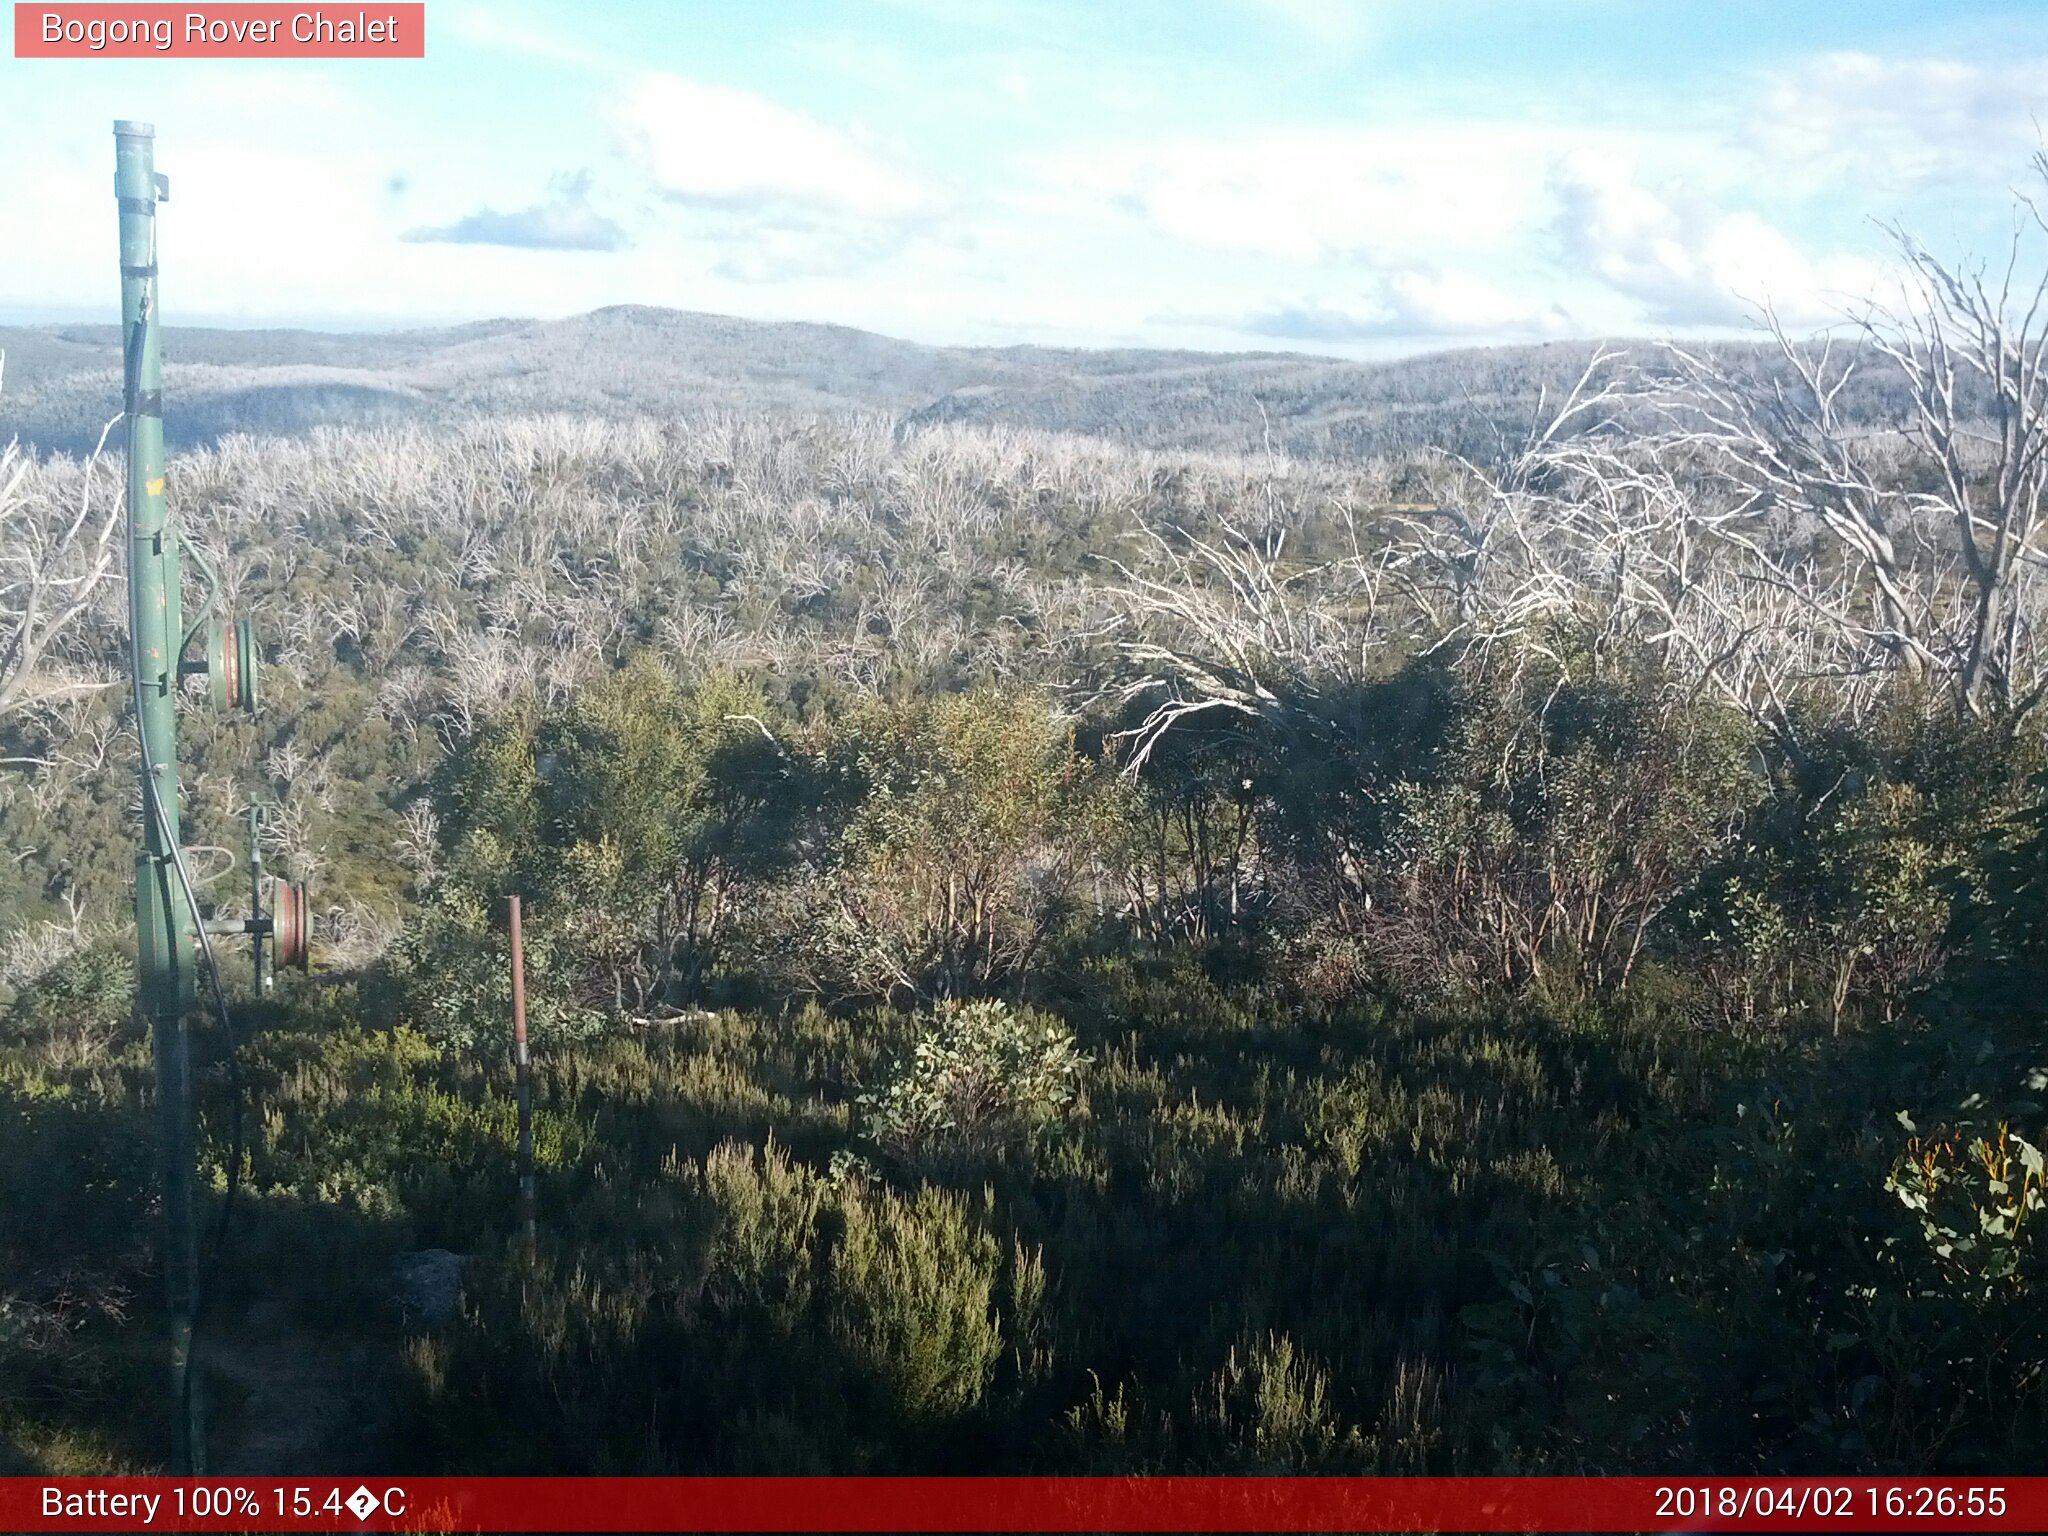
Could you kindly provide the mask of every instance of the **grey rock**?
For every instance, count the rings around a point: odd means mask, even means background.
[[[464,1272],[472,1257],[437,1248],[402,1254],[394,1261],[392,1274],[394,1294],[403,1320],[412,1326],[430,1329],[443,1327],[457,1315],[461,1298]]]

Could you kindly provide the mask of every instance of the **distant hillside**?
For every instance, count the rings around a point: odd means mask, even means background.
[[[228,433],[292,435],[317,426],[448,420],[508,413],[667,414],[729,407],[823,413],[882,411],[907,420],[1010,425],[1089,435],[1140,446],[1240,450],[1271,445],[1294,454],[1350,457],[1433,444],[1480,456],[1492,452],[1498,429],[1518,433],[1531,420],[1540,391],[1565,389],[1583,366],[1592,343],[1469,349],[1371,365],[1288,353],[929,347],[840,326],[759,321],[628,305],[557,321],[496,320],[450,328],[376,334],[168,327],[165,338],[167,430],[174,447],[205,443]],[[6,359],[0,438],[13,434],[42,452],[84,452],[118,406],[119,330],[112,326],[0,327]]]

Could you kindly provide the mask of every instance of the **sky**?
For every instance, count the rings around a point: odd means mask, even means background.
[[[423,61],[0,60],[0,322],[114,320],[118,306],[110,122],[152,120],[173,195],[159,230],[167,322],[377,329],[506,316],[560,317],[619,302],[845,324],[933,343],[1163,346],[1384,356],[1466,345],[1582,336],[1717,334],[1748,326],[1765,301],[1796,327],[1823,325],[1887,282],[1895,222],[1947,257],[2004,256],[2048,115],[2048,4],[1921,0],[796,0],[546,4],[531,0],[429,0]]]

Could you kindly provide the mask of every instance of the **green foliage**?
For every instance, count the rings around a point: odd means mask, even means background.
[[[1513,990],[1541,980],[1570,989],[1612,989],[1628,982],[1660,916],[1726,843],[1752,790],[1750,732],[1736,717],[1674,694],[1652,667],[1608,667],[1581,678],[1546,656],[1483,653],[1461,672],[1424,660],[1363,686],[1321,688],[1297,709],[1317,723],[1314,741],[1276,740],[1257,779],[1267,847],[1287,858],[1282,904],[1327,950],[1351,946],[1358,968],[1412,996]]]
[[[0,1019],[0,1038],[14,1044],[37,1045],[56,1059],[86,1060],[107,1051],[129,1031],[135,1008],[134,961],[109,945],[97,945],[78,951],[46,969],[20,988]]]
[[[815,809],[818,792],[807,763],[776,739],[763,719],[770,707],[758,688],[724,675],[684,689],[645,657],[579,697],[540,730],[541,795],[555,876],[544,888],[565,913],[564,932],[588,964],[610,972],[615,1007],[690,1001],[715,963],[742,894],[788,862],[799,816]]]
[[[2023,801],[2003,821],[1986,828],[1976,849],[1983,875],[1975,891],[1966,886],[1952,895],[1952,922],[1947,938],[1962,954],[1947,989],[1954,1003],[1967,1013],[1989,1019],[2008,1035],[2016,1023],[2024,1032],[2037,1013],[2043,987],[2048,985],[2048,772],[2030,778]]]
[[[1741,837],[1708,869],[1673,914],[1669,935],[1706,980],[1727,1021],[1745,1024],[1816,1016],[1836,1031],[1855,1018],[1896,1018],[1917,990],[1938,979],[1986,877],[1986,857],[2018,795],[2031,749],[1989,729],[1906,714],[1879,720],[1864,737],[1827,733],[1807,744],[1804,758],[1780,760],[1766,794],[1745,816]],[[1984,910],[2014,911],[2009,891]]]
[[[1194,1423],[1197,1435],[1216,1439],[1221,1465],[1267,1475],[1324,1471],[1356,1457],[1361,1438],[1358,1428],[1339,1426],[1332,1414],[1329,1375],[1311,1360],[1298,1358],[1293,1342],[1285,1334],[1269,1336],[1242,1350],[1234,1346],[1197,1401]]]
[[[475,1079],[447,1071],[441,1050],[424,1036],[402,1029],[372,1033],[348,1028],[323,1037],[310,1060],[302,1039],[266,1035],[253,1045],[245,1067],[266,1107],[264,1155],[252,1174],[252,1189],[380,1218],[429,1209],[459,1221],[463,1199],[488,1184],[517,1140],[516,1104],[499,1080],[478,1093]],[[576,1155],[588,1136],[582,1126],[544,1108],[535,1119],[536,1166],[558,1166]]]
[[[1525,1417],[1515,1428],[1543,1425],[1534,1435],[1499,1434],[1496,1443],[1536,1471],[1557,1455],[1567,1464],[1601,1469],[1647,1465],[1680,1465],[1704,1452],[1696,1435],[1722,1430],[1720,1425],[1693,1426],[1681,1404],[1715,1405],[1730,1371],[1742,1372],[1746,1364],[1713,1310],[1642,1262],[1608,1265],[1591,1241],[1547,1247],[1515,1262],[1496,1252],[1486,1256],[1496,1280],[1497,1299],[1464,1307],[1459,1316],[1478,1369],[1480,1392]],[[1732,1265],[1744,1300],[1763,1314],[1770,1305],[1759,1290],[1755,1265]]]
[[[1529,669],[1494,697],[1496,707],[1479,707],[1459,754],[1458,782],[1443,816],[1427,795],[1412,813],[1417,838],[1416,879],[1406,899],[1415,903],[1431,887],[1446,892],[1452,912],[1431,901],[1432,921],[1451,931],[1477,929],[1511,979],[1537,977],[1555,963],[1585,985],[1610,987],[1627,982],[1660,913],[1727,841],[1737,812],[1750,791],[1748,730],[1732,715],[1669,698],[1663,679],[1647,671],[1589,685]]]
[[[1003,1336],[992,1305],[999,1249],[994,1237],[970,1220],[964,1199],[947,1191],[926,1188],[909,1200],[847,1186],[841,1201],[842,1233],[826,1265],[833,1333],[854,1368],[872,1381],[886,1412],[912,1424],[965,1412],[980,1403],[1002,1351]]]
[[[1972,1305],[1990,1305],[2032,1290],[2039,1280],[2032,1239],[2038,1224],[2028,1220],[2044,1206],[2044,1175],[2048,1173],[2041,1151],[2002,1122],[1986,1134],[1971,1135],[1961,1128],[1933,1137],[1912,1136],[1884,1187],[1917,1217],[1941,1289]]]
[[[898,1064],[884,1086],[856,1097],[865,1136],[890,1155],[912,1166],[957,1157],[976,1158],[1028,1137],[1068,1113],[1079,1096],[1084,1063],[1070,1030],[1056,1018],[1030,1010],[1015,1010],[999,1000],[940,1005],[919,1033],[908,1059]]]
[[[1899,1160],[1891,1106],[1954,1081],[1932,1040],[1905,1051],[1874,1029],[1834,1042],[1723,1039],[1655,1011],[1418,1013],[1303,1005],[1279,992],[1207,980],[1191,956],[1152,964],[1100,957],[1066,980],[1060,1006],[1090,1064],[1087,1114],[1026,1158],[891,1160],[890,1179],[827,1174],[875,1109],[858,1098],[899,1064],[977,1059],[941,1021],[825,1012],[696,1014],[537,1050],[541,1262],[528,1270],[514,1245],[513,1112],[506,1054],[446,1050],[420,1032],[362,1030],[351,997],[288,987],[253,1024],[245,1055],[253,1139],[246,1200],[219,1325],[246,1350],[281,1304],[299,1328],[338,1329],[377,1352],[396,1387],[380,1431],[394,1465],[472,1471],[1573,1470],[1994,1466],[2041,1448],[2034,1203],[2016,1140],[2004,1175],[1963,1155],[2031,1111],[2000,1104],[1929,1179]],[[137,1044],[93,1066],[59,1068],[22,1042],[6,1047],[0,1167],[0,1294],[65,1319],[62,1350],[48,1320],[22,1312],[37,1388],[8,1408],[42,1465],[71,1464],[77,1426],[98,1426],[92,1466],[149,1464],[116,1430],[129,1349],[147,1356],[153,1309],[124,1303],[150,1283],[148,1056]],[[440,1334],[408,1335],[385,1296],[392,1255],[427,1245],[473,1254],[462,1315]],[[1959,1285],[1886,1178],[1928,1194],[1941,1226],[2019,1245],[2012,1269],[1983,1262]],[[217,1065],[204,1073],[204,1146],[216,1179],[226,1126]],[[1047,1016],[980,1004],[998,1039],[1033,1045]],[[2017,1201],[2015,1232],[1986,1234],[1982,1213]]]
[[[524,901],[530,1012],[537,1034],[567,1038],[600,1028],[602,1020],[691,1001],[715,966],[743,893],[789,860],[798,813],[817,806],[805,764],[768,732],[761,693],[727,677],[684,689],[645,657],[555,711],[509,716],[478,735],[450,765],[444,795],[451,840],[439,879],[381,970],[396,1013],[451,1046],[500,1036],[510,1010],[504,898],[517,891]]]
[[[569,1265],[554,1244],[537,1272],[494,1269],[473,1312],[445,1339],[417,1343],[410,1357],[416,1441],[449,1463],[482,1468],[597,1466],[641,1471],[692,1467],[785,1470],[896,1464],[904,1447],[939,1432],[981,1404],[1004,1341],[996,1310],[998,1246],[960,1197],[930,1189],[909,1197],[824,1181],[772,1143],[764,1154],[724,1142],[696,1162],[669,1158],[655,1186],[667,1195],[633,1224],[642,1246],[612,1248]],[[475,1418],[508,1393],[533,1405],[508,1438]]]
[[[536,763],[535,722],[523,712],[515,712],[472,737],[447,769],[447,800],[455,831],[443,885],[481,900],[500,899],[540,873],[539,846],[542,833],[541,779]]]
[[[490,904],[453,882],[416,910],[414,919],[379,963],[371,993],[390,1022],[416,1029],[441,1048],[470,1051],[488,1048],[508,1051],[513,1034],[510,944],[503,903]],[[526,927],[524,960],[529,1036],[538,1043],[588,1038],[603,1027],[603,1016],[580,1002],[575,957],[557,931],[544,923]]]
[[[804,879],[763,915],[782,936],[761,935],[772,975],[836,997],[955,996],[1021,982],[1046,960],[1049,944],[1070,917],[1073,892],[1096,835],[1094,768],[1075,752],[1072,728],[1039,696],[1012,690],[941,696],[892,711],[872,710],[848,722],[835,741],[835,773],[845,785],[850,808],[843,828]]]
[[[27,1472],[41,1467],[83,1472],[130,1460],[158,1427],[139,1411],[137,1397],[161,1378],[126,1337],[138,1315],[154,1322],[152,1258],[155,1142],[148,1051],[128,1027],[127,967],[117,956],[88,950],[52,968],[21,994],[0,1021],[0,1471]]]
[[[1270,899],[1259,877],[1261,846],[1258,836],[1261,809],[1271,810],[1271,769],[1246,731],[1210,716],[1194,716],[1160,738],[1137,776],[1118,774],[1105,789],[1106,861],[1116,870],[1137,935],[1155,944],[1188,943],[1200,946],[1227,939],[1249,925]],[[1127,712],[1121,723],[1125,730],[1138,725],[1143,715]]]

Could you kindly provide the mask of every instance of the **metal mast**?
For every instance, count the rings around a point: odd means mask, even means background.
[[[143,836],[136,863],[138,1001],[152,1034],[157,1079],[163,1213],[163,1259],[169,1320],[174,1473],[189,1475],[201,1470],[202,1403],[189,1373],[198,1276],[190,1044],[186,1012],[196,990],[195,928],[176,865],[180,814],[175,708],[183,631],[178,550],[166,509],[157,279],[156,210],[169,187],[154,171],[154,129],[149,123],[115,123],[121,267],[127,460],[128,561],[132,681],[142,764]]]
[[[138,1012],[150,1027],[158,1082],[164,1266],[169,1329],[173,1472],[187,1476],[204,1472],[203,1413],[194,1360],[194,1333],[203,1304],[195,1200],[195,1152],[189,1015],[202,959],[211,975],[212,999],[232,1052],[232,1031],[210,936],[247,935],[256,947],[253,982],[259,994],[267,985],[261,945],[270,940],[273,966],[307,967],[309,952],[308,903],[304,884],[269,880],[270,911],[264,912],[259,803],[249,807],[251,912],[247,919],[206,918],[181,847],[176,708],[182,677],[205,673],[215,708],[253,712],[258,694],[259,659],[249,619],[226,622],[213,615],[219,582],[197,547],[190,552],[209,589],[197,623],[184,625],[179,545],[166,502],[157,259],[157,207],[168,198],[168,183],[154,168],[154,130],[150,124],[118,120],[115,125],[122,295],[131,686],[140,747],[143,830],[136,866]],[[239,1117],[228,1172],[230,1202],[239,1177]],[[185,659],[202,625],[208,629],[204,660]]]

